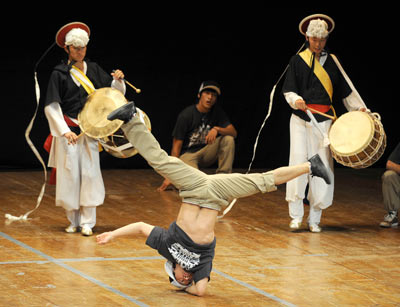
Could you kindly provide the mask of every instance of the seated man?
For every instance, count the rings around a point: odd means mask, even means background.
[[[213,81],[206,81],[201,84],[198,95],[198,102],[187,107],[178,115],[176,124],[172,134],[173,140],[171,156],[178,157],[186,163],[196,168],[203,167],[208,167],[218,160],[218,167],[215,173],[231,173],[234,158],[236,130],[225,113],[220,106],[216,104],[221,92],[219,85]],[[164,181],[158,190],[163,191],[169,187],[171,183],[167,180]]]
[[[183,199],[176,222],[173,222],[167,230],[141,222],[137,222],[97,236],[98,244],[104,244],[117,237],[135,235],[143,235],[147,238],[146,244],[155,249],[168,260],[165,268],[173,285],[191,294],[200,296],[204,295],[210,276],[216,243],[214,229],[218,213],[222,206],[228,205],[228,199],[244,197],[260,192],[264,193],[276,190],[276,185],[282,184],[300,175],[311,173],[316,176],[322,177],[329,184],[330,179],[326,168],[317,154],[307,162],[300,165],[279,168],[265,173],[243,174],[218,174],[208,175],[186,164],[178,158],[170,156],[160,148],[159,143],[140,120],[139,116],[134,116],[135,110],[133,101],[115,110],[108,116],[108,120],[119,119],[126,123],[121,127],[129,141],[155,170],[162,176],[167,179],[180,190],[180,195]]]
[[[382,177],[382,187],[384,206],[387,212],[388,212],[384,219],[380,224],[381,227],[389,228],[398,226],[398,211],[400,208],[400,142],[389,156],[386,166],[386,170]]]

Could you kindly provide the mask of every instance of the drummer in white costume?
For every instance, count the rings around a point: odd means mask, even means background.
[[[114,87],[125,94],[124,74],[119,70],[114,71],[111,75],[107,73],[98,65],[85,59],[90,30],[87,25],[79,22],[74,22],[64,26],[56,33],[56,44],[68,53],[68,62],[57,65],[52,72],[48,85],[45,106],[45,113],[49,123],[52,143],[49,147],[49,166],[56,169],[56,206],[64,207],[70,225],[64,230],[70,234],[80,230],[83,235],[92,235],[92,229],[96,223],[96,207],[103,204],[105,196],[105,190],[100,168],[98,141],[85,135],[80,136],[77,117],[85,104],[88,94],[101,87]]]
[[[336,115],[332,105],[333,101],[341,99],[348,111],[360,110],[365,112],[366,108],[364,103],[350,88],[331,56],[325,49],[328,37],[335,25],[333,20],[328,16],[320,14],[315,14],[303,19],[299,26],[300,32],[305,35],[307,48],[291,58],[284,85],[282,90],[286,100],[292,109],[292,115],[290,121],[290,152],[289,165],[294,165],[302,163],[315,154],[319,154],[324,164],[330,167],[332,185],[329,185],[319,178],[303,175],[287,183],[286,199],[289,205],[289,214],[292,219],[289,225],[291,229],[300,229],[304,213],[303,201],[307,184],[309,184],[309,191],[307,196],[310,202],[308,221],[310,232],[321,232],[320,222],[322,211],[332,204],[334,191],[333,162],[330,151],[328,146],[324,146],[323,139],[319,130],[313,124],[306,112],[308,107],[335,118]],[[331,119],[315,112],[314,116],[322,132],[327,135],[332,123]]]

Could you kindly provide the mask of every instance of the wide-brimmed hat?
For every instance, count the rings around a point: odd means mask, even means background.
[[[72,22],[65,25],[59,29],[56,35],[56,39],[55,37],[56,42],[59,47],[64,48],[65,44],[65,38],[68,33],[69,32],[73,29],[78,28],[83,30],[87,32],[88,36],[90,36],[90,28],[85,24],[81,22]]]
[[[320,19],[325,21],[326,22],[328,27],[327,29],[328,33],[331,33],[333,30],[335,26],[335,24],[334,20],[330,17],[326,15],[322,14],[314,14],[307,17],[306,17],[300,22],[299,27],[299,31],[305,36],[310,22],[312,20]]]

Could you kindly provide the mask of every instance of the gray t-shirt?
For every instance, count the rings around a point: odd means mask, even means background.
[[[212,262],[215,254],[216,238],[212,243],[205,245],[196,244],[174,221],[167,230],[156,225],[146,240],[146,244],[152,248],[157,250],[160,255],[173,263],[178,264],[185,270],[192,273],[194,282],[198,282],[207,276],[210,281],[210,275],[212,268]]]

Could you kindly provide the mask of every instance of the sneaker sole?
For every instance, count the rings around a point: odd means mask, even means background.
[[[394,223],[392,224],[380,224],[380,227],[385,228],[393,228],[398,227],[398,223]]]

